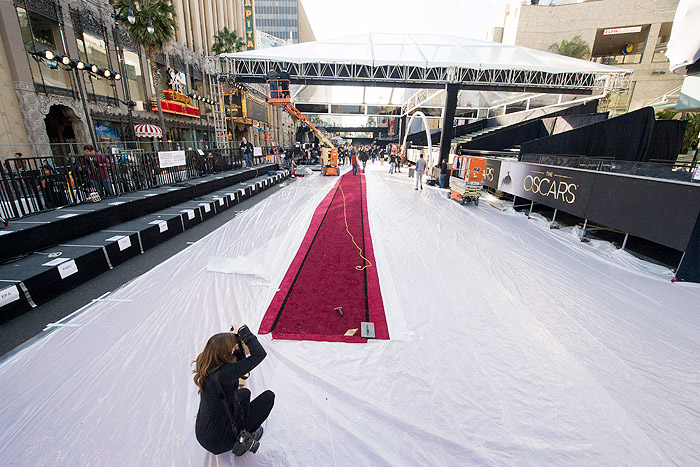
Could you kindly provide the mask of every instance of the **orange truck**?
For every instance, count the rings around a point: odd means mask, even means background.
[[[449,181],[450,191],[448,197],[464,204],[472,202],[477,206],[483,185],[483,176],[486,165],[486,161],[484,158],[472,156],[460,156],[455,156],[453,163]]]

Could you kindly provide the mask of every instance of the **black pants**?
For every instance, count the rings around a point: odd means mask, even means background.
[[[247,388],[240,388],[238,392],[240,407],[244,415],[244,426],[246,430],[252,433],[259,428],[269,415],[274,404],[275,395],[272,391],[266,390],[253,400],[250,400],[251,394]]]

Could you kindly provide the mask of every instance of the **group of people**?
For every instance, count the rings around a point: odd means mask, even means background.
[[[88,144],[83,147],[84,157],[78,158],[70,155],[67,165],[56,167],[46,158],[24,158],[22,153],[18,152],[14,153],[14,157],[4,161],[2,168],[4,182],[1,187],[2,199],[8,201],[11,193],[16,199],[29,198],[36,199],[40,209],[50,209],[69,204],[67,192],[69,184],[75,191],[85,194],[95,191],[102,197],[112,196],[114,192],[110,176],[110,168],[112,164],[107,156],[97,153],[92,145]]]

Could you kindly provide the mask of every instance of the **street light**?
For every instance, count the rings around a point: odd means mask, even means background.
[[[146,29],[149,34],[153,35],[155,31],[150,15],[145,15],[136,11],[135,13],[131,3],[126,7],[122,7],[118,12],[115,7],[113,14],[113,16],[116,21],[121,21],[126,20],[129,24],[134,25],[136,22],[137,17],[147,18],[147,25]],[[127,8],[127,13],[126,17],[122,16],[123,12]]]

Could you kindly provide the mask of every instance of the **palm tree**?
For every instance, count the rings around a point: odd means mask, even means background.
[[[551,52],[570,57],[587,60],[591,57],[591,49],[587,42],[579,35],[578,35],[569,40],[563,40],[558,43],[552,44],[549,49]]]
[[[131,15],[127,17],[120,16],[119,20],[125,27],[130,38],[136,45],[144,48],[148,55],[150,63],[152,81],[157,94],[159,80],[155,58],[156,52],[160,52],[175,36],[176,23],[175,18],[175,9],[169,0],[116,0],[114,6],[118,12],[128,11]],[[161,103],[160,96],[156,94],[156,99],[159,121],[163,134],[166,139],[166,130]]]
[[[213,53],[216,55],[223,53],[228,53],[241,51],[245,46],[245,40],[237,34],[236,30],[229,30],[225,25],[221,30],[216,33],[214,37],[215,41],[211,48]]]

